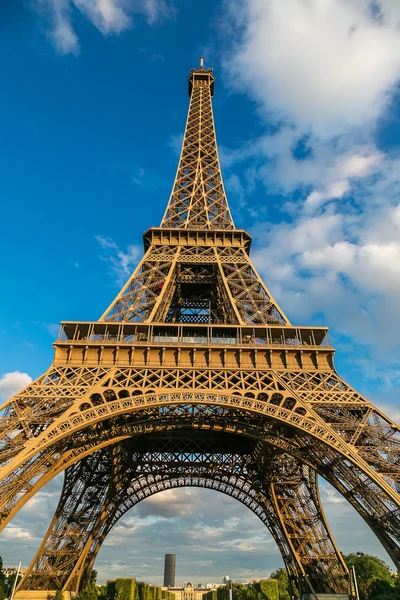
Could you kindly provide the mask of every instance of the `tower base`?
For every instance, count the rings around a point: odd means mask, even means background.
[[[317,597],[318,599],[319,600],[349,600],[349,595],[347,594],[316,594],[316,597],[312,594],[308,593],[301,596],[301,600],[316,600]]]
[[[55,597],[57,590],[18,590],[14,596],[14,600],[50,600]],[[61,594],[63,594],[63,600],[73,600],[78,595],[74,592],[65,591]]]

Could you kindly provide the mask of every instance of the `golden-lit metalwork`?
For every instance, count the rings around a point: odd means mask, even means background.
[[[86,566],[85,574],[89,573],[103,541],[116,522],[131,508],[143,499],[163,490],[187,486],[200,487],[215,490],[235,498],[252,510],[269,529],[280,550],[291,577],[297,581],[300,572],[304,590],[307,575],[315,587],[329,591],[337,591],[345,586],[346,570],[329,532],[324,526],[319,498],[315,471],[287,455],[253,439],[243,437],[239,440],[224,432],[200,431],[177,431],[172,434],[163,432],[131,438],[123,442],[92,453],[66,470],[63,493],[51,526],[25,578],[25,586],[39,590],[44,584],[54,589],[65,584],[67,589],[79,585],[82,565]],[[72,538],[75,543],[66,545],[64,540]],[[308,567],[317,563],[317,569]]]
[[[298,580],[304,592],[342,591],[348,574],[329,531],[318,494],[317,474],[321,475],[349,501],[376,534],[396,565],[400,567],[400,428],[340,378],[333,367],[334,352],[325,327],[295,327],[288,320],[257,273],[249,257],[251,238],[245,231],[235,229],[226,198],[218,159],[211,100],[215,83],[212,72],[201,67],[189,75],[190,106],[180,161],[173,189],[161,226],[144,232],[144,257],[119,294],[98,322],[64,322],[54,346],[55,357],[49,371],[3,405],[0,426],[0,528],[5,527],[27,501],[56,474],[65,471],[65,482],[59,505],[48,532],[18,590],[79,589],[106,536],[118,519],[140,500],[167,487],[190,485],[211,488],[237,498],[252,509],[271,531],[292,579]]]

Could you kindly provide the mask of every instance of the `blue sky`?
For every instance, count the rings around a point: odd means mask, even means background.
[[[0,64],[2,79],[0,94],[0,196],[2,200],[0,250],[3,286],[0,316],[0,394],[4,399],[44,371],[52,361],[52,345],[60,320],[97,320],[141,257],[141,235],[148,226],[160,224],[176,169],[187,110],[187,75],[202,53],[217,76],[214,110],[225,184],[235,222],[253,235],[253,258],[274,296],[293,323],[328,325],[337,351],[336,366],[346,380],[400,422],[400,200],[400,110],[398,88],[400,76],[400,4],[395,0],[230,0],[3,0],[0,9]],[[263,576],[281,564],[275,548],[255,517],[239,504],[206,491],[183,490],[170,498],[154,497],[130,513],[112,533],[97,562],[101,578],[132,574],[154,583],[160,582],[163,552],[175,552],[184,556],[177,571],[180,579],[213,580],[227,573],[239,580]],[[30,560],[58,499],[59,481],[54,481],[32,502],[0,537],[0,551],[7,563]],[[386,558],[385,553],[347,505],[326,485],[322,492],[334,532],[343,551],[368,550]],[[145,539],[151,539],[151,547],[142,552]]]

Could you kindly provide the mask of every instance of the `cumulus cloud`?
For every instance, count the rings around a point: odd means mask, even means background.
[[[103,250],[103,254],[99,257],[108,264],[109,270],[109,274],[116,284],[120,286],[126,283],[127,280],[132,273],[142,255],[142,249],[136,245],[128,245],[126,251],[121,250],[112,238],[100,235],[95,236],[95,238]]]
[[[8,399],[17,393],[31,383],[32,379],[27,373],[17,371],[6,373],[0,377],[0,398],[4,401]]]
[[[11,540],[17,540],[25,542],[29,541],[30,542],[36,539],[35,538],[30,531],[21,527],[11,525],[7,527],[2,535],[3,539],[8,541]]]
[[[349,152],[347,156],[340,156],[335,159],[333,165],[327,165],[319,180],[309,181],[313,184],[319,187],[318,191],[314,190],[308,195],[305,201],[304,208],[307,212],[314,212],[316,208],[330,200],[343,198],[345,195],[350,193],[353,184],[359,180],[377,172],[383,158],[382,154],[373,149],[367,148],[364,149],[358,148]],[[364,150],[363,154],[360,153]]]
[[[79,41],[73,26],[73,18],[79,12],[85,17],[104,35],[117,35],[132,27],[134,15],[142,15],[149,24],[153,24],[164,18],[168,18],[174,14],[174,10],[167,0],[31,0],[31,4],[46,25],[48,35],[59,54],[78,54],[80,49]]]
[[[10,566],[17,565],[21,560],[23,568],[28,566],[46,532],[57,505],[62,485],[63,475],[59,475],[48,483],[45,488],[41,490],[26,504],[12,521],[0,534],[0,539],[1,555],[5,564]]]
[[[347,501],[332,487],[326,484],[320,487],[321,495],[323,504],[341,504]]]
[[[250,579],[266,577],[275,569],[283,565],[273,539],[259,519],[238,501],[211,490],[183,488],[160,493],[142,502],[131,510],[117,525],[110,534],[97,559],[96,566],[101,581],[118,575],[131,576],[157,584],[162,583],[163,557],[165,553],[174,552],[177,556],[177,581],[180,585],[185,581],[219,581],[226,572],[236,581],[246,581]],[[322,481],[321,492],[329,521],[340,542],[340,549],[345,552],[354,551],[364,548],[387,559],[375,537],[355,511],[330,485]],[[174,516],[159,518],[159,505],[168,501],[178,507]],[[124,557],[116,561],[115,557],[116,547],[122,548]],[[348,537],[348,532],[356,526],[355,536]],[[186,502],[187,510],[181,515],[180,508]],[[147,504],[153,508],[141,510]]]
[[[278,118],[302,128],[309,128],[319,136],[330,136],[374,122],[380,115],[390,99],[390,93],[400,74],[400,40],[398,32],[399,10],[397,3],[376,1],[376,11],[370,2],[362,0],[334,0],[329,2],[294,0],[241,0],[226,3],[226,7],[241,35],[239,43],[226,59],[225,66],[238,86],[245,86],[259,101],[265,110]]]
[[[152,496],[145,502],[141,502],[138,506],[138,512],[141,517],[152,516],[170,518],[181,517],[190,512],[193,507],[192,497],[188,490],[170,489]]]
[[[400,321],[398,314],[400,247],[399,159],[395,150],[385,151],[384,145],[377,143],[377,128],[387,114],[400,78],[400,4],[386,0],[332,0],[328,2],[296,0],[242,0],[225,4],[232,32],[224,58],[225,79],[237,90],[246,92],[255,101],[262,117],[268,124],[265,133],[243,143],[242,148],[222,151],[222,160],[229,169],[235,166],[237,175],[232,188],[241,203],[252,190],[247,177],[249,161],[256,167],[254,178],[265,185],[267,193],[280,194],[283,201],[276,207],[269,205],[266,219],[264,206],[245,207],[250,215],[257,215],[254,259],[273,294],[296,322],[324,322],[334,327],[337,333],[348,336],[354,343],[367,345],[371,354],[375,348],[374,360],[381,360],[395,377],[396,367],[389,364],[399,345]],[[359,360],[359,368],[366,369],[366,361]]]

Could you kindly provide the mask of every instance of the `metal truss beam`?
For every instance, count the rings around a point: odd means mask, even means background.
[[[78,592],[80,584],[90,570],[104,540],[118,520],[140,501],[163,490],[179,487],[202,487],[218,491],[237,499],[253,511],[267,527],[276,541],[290,576],[308,590],[308,582],[319,592],[342,592],[347,590],[347,571],[342,559],[333,542],[320,505],[315,472],[299,463],[281,451],[245,438],[213,433],[196,433],[188,431],[172,434],[154,434],[131,439],[95,452],[66,470],[64,486],[59,505],[49,529],[19,589],[62,589]]]

